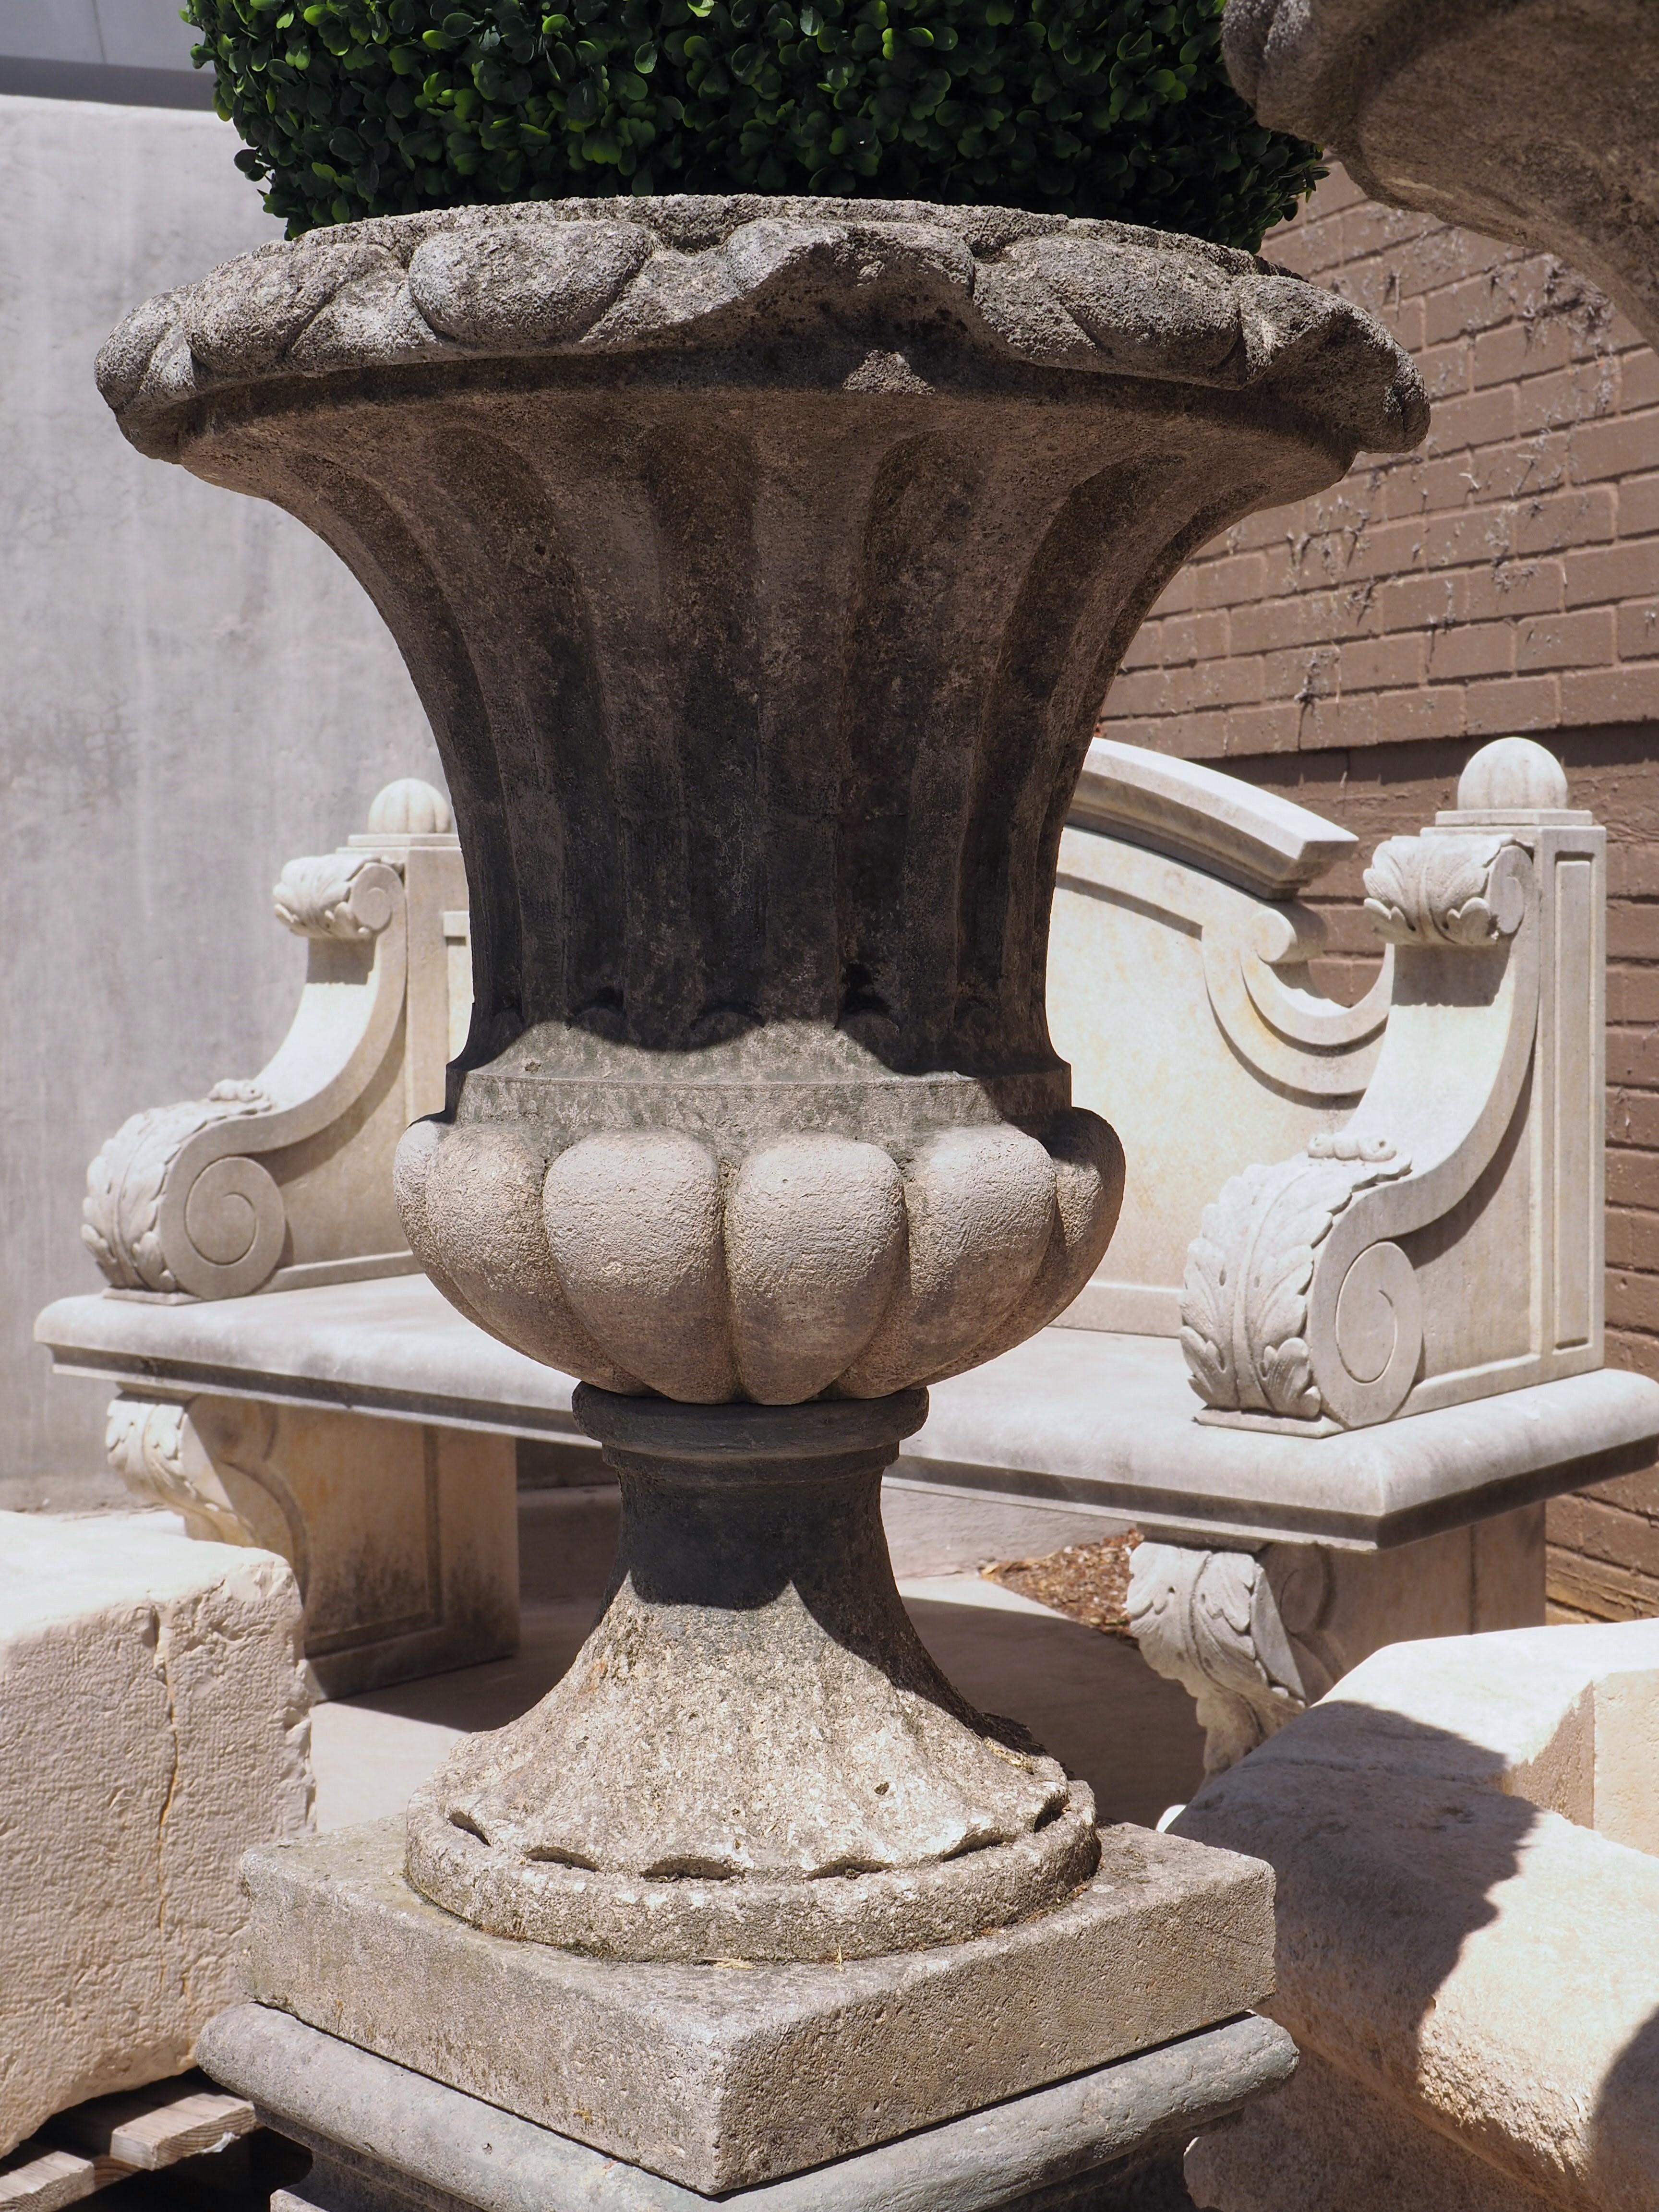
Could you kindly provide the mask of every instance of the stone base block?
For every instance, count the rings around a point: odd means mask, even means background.
[[[68,1521],[0,1514],[0,2158],[66,2106],[174,2075],[188,2065],[198,2029],[239,1992],[243,1902],[237,1868],[248,1845],[301,1831],[309,1813],[308,1698],[299,1662],[300,1595],[287,1565],[267,1553],[195,1543],[143,1516]]]
[[[644,1965],[599,1960],[484,1934],[426,1902],[403,1879],[404,1822],[396,1819],[250,1855],[245,1870],[252,1901],[249,1995],[386,2059],[707,2193],[751,2188],[1168,2041],[1241,2014],[1271,1990],[1273,1969],[1272,1878],[1259,1863],[1127,1826],[1103,1831],[1101,1872],[1060,1908],[963,1943],[837,1965]]]
[[[1162,2212],[1181,2203],[1169,2167],[1192,2136],[1289,2077],[1297,2058],[1288,2035],[1265,2020],[1248,2016],[791,2178],[722,2197],[726,2212]],[[203,2043],[215,2075],[252,2100],[265,2121],[316,2154],[311,2175],[273,2202],[272,2212],[705,2212],[711,2199],[349,2045],[284,2014],[247,2004],[220,2015]]]

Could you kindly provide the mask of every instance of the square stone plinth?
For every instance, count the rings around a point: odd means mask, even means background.
[[[1273,1876],[1261,1863],[1129,1826],[1103,1830],[1100,1873],[1054,1911],[954,1946],[833,1965],[676,1966],[612,1962],[483,1934],[424,1900],[403,1879],[404,1823],[398,1818],[249,1854],[250,1995],[361,2049],[707,2194],[758,2185],[1099,2066],[1240,2014],[1272,1990]]]
[[[271,2212],[1118,2212],[1176,2201],[1181,2154],[1194,2136],[1287,2081],[1297,2063],[1291,2037],[1273,2022],[1250,2014],[811,2171],[714,2200],[340,2042],[283,2013],[245,2004],[220,2014],[204,2037],[204,2063],[253,2104],[262,2120],[313,2154],[305,2181],[272,2197]]]

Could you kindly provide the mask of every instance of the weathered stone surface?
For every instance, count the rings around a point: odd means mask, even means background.
[[[425,1902],[403,1879],[403,1824],[390,1820],[250,1856],[252,1996],[383,2057],[703,2191],[745,2187],[845,2154],[1224,2020],[1259,2001],[1271,1979],[1272,1884],[1260,1866],[1127,1826],[1103,1831],[1102,1871],[1073,1900],[1009,1929],[930,1950],[822,1965],[686,1966],[605,1961],[484,1934]]]
[[[260,2007],[244,2005],[219,2015],[206,2041],[211,2064],[222,2079],[242,2083],[271,2124],[319,2152],[319,2166],[291,2195],[273,2199],[274,2209],[375,2212],[488,2204],[490,2212],[539,2212],[579,2203],[592,2212],[697,2212],[710,2201],[702,2193],[618,2161]],[[1112,2180],[1288,2076],[1297,2057],[1287,2037],[1262,2020],[1248,2016],[810,2172],[722,2198],[736,2212],[1128,2212]]]
[[[1659,1389],[1647,1376],[1612,1368],[1360,1431],[1302,1439],[1198,1425],[1180,1347],[1171,1340],[1055,1327],[979,1370],[933,1388],[927,1425],[904,1444],[893,1474],[941,1495],[1099,1512],[1176,1541],[1324,1542],[1353,1549],[1389,1548],[1484,1516],[1498,1485],[1505,1501],[1533,1501],[1649,1464],[1659,1428]],[[40,1315],[35,1332],[64,1370],[322,1406],[358,1405],[394,1419],[428,1419],[526,1436],[571,1438],[573,1379],[521,1356],[467,1325],[422,1278],[404,1278],[217,1304],[162,1306],[85,1297],[59,1300]]]
[[[1644,0],[1459,0],[1455,7],[1422,6],[1418,0],[1229,0],[1223,47],[1234,82],[1267,126],[1298,132],[1329,147],[1369,193],[1486,234],[1549,249],[1588,273],[1621,304],[1650,341],[1659,342],[1659,166],[1654,160],[1654,114],[1659,107],[1659,21]]]
[[[7,1946],[0,1986],[0,2157],[58,2110],[97,2094],[139,2086],[185,2069],[202,2025],[237,1993],[243,1913],[236,1870],[245,1848],[302,1830],[309,1813],[308,1697],[300,1668],[298,1592],[286,1564],[267,1553],[197,1544],[142,1518],[67,1522],[0,1515],[0,1920]]]
[[[399,1192],[411,1243],[436,1281],[487,1328],[603,1388],[708,1401],[885,1395],[990,1357],[1051,1319],[1094,1269],[1116,1212],[1121,1160],[1101,1123],[1073,1108],[1045,1030],[1041,975],[1057,842],[1100,690],[1146,604],[1193,541],[1255,506],[1333,479],[1357,447],[1412,443],[1427,418],[1410,364],[1349,304],[1197,240],[995,210],[785,200],[668,198],[466,210],[347,228],[246,258],[130,318],[102,356],[103,389],[136,442],[301,513],[363,575],[417,672],[447,757],[473,891],[477,1006],[447,1119],[405,1141]]]
[[[574,1404],[623,1485],[621,1537],[611,1605],[565,1676],[540,1704],[504,1729],[466,1740],[410,1805],[407,1872],[416,1888],[454,1913],[495,1933],[617,1957],[698,1960],[857,1957],[957,1940],[1059,1903],[1095,1871],[1094,1800],[1014,1723],[976,1714],[946,1683],[916,1636],[895,1587],[879,1515],[880,1476],[903,1433],[926,1417],[925,1394],[790,1408],[690,1407],[611,1396],[583,1386]]]
[[[462,1311],[507,1341],[616,1395],[797,1407],[798,1457],[817,1457],[819,1398],[882,1402],[894,1443],[908,1390],[992,1358],[1051,1321],[1095,1271],[1121,1202],[1122,1152],[1100,1118],[1077,1108],[1047,1031],[1042,979],[1058,842],[1100,695],[1148,604],[1190,547],[1259,506],[1334,480],[1360,446],[1413,443],[1428,417],[1411,363],[1350,304],[1195,240],[991,210],[720,197],[542,204],[381,220],[251,256],[130,316],[100,356],[100,387],[136,444],[300,514],[362,575],[409,657],[445,756],[472,895],[475,1005],[444,1115],[416,1125],[398,1147],[398,1203],[415,1255]],[[614,1954],[706,1957],[715,1941],[786,1958],[945,1941],[1051,1901],[1087,1869],[1090,1811],[1021,1747],[1014,1790],[972,1727],[890,1725],[915,1686],[939,1712],[955,1701],[889,1633],[783,1692],[803,1581],[783,1521],[720,1537],[713,1513],[687,1607],[728,1702],[669,1785],[652,1698],[668,1638],[634,1680],[629,1582],[599,1633],[605,1724],[584,1740],[589,1684],[554,1693],[497,1772],[463,1751],[411,1817],[410,1878],[471,1919]],[[889,1802],[810,1816],[792,1845],[785,1802],[801,1716],[819,1693],[845,1707],[802,1770],[827,1807],[852,1775],[844,1751],[874,1719]],[[854,1626],[896,1614],[870,1482],[865,1558],[839,1561]],[[634,1804],[672,1847],[630,1864]],[[732,1432],[724,1476],[735,1498],[750,1455]],[[665,1469],[695,1431],[684,1416],[659,1455]]]
[[[1224,2212],[1395,2212],[1397,2176],[1415,2138],[1426,2143],[1430,2208],[1459,2203],[1452,2185],[1463,2162],[1492,2178],[1474,2205],[1545,2203],[1578,2212],[1644,2212],[1659,2204],[1659,2060],[1652,2026],[1659,1969],[1659,1836],[1653,1789],[1659,1721],[1659,1623],[1557,1628],[1394,1646],[1368,1660],[1316,1707],[1198,1795],[1180,1819],[1180,1832],[1269,1859],[1279,1875],[1277,1990],[1264,2006],[1336,2075],[1352,2107],[1357,2139],[1312,2093],[1225,2130],[1194,2154],[1200,2202]],[[1366,2169],[1355,2142],[1373,2135],[1389,2150]]]
[[[438,2209],[487,2204],[490,2212],[538,2212],[579,2203],[594,2212],[696,2212],[710,2200],[701,2192],[615,2160],[341,2042],[280,2013],[247,2005],[221,2014],[206,2040],[210,2063],[222,2079],[242,2084],[272,2124],[319,2153],[319,2168],[276,2206],[340,2212],[403,2212],[406,2203]],[[1287,2077],[1297,2060],[1288,2038],[1265,2021],[1248,2016],[801,2175],[721,2198],[737,2212],[1123,2212],[1143,2199],[1117,2195],[1112,2179]]]

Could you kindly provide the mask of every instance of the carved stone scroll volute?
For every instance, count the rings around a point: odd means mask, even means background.
[[[1319,1434],[1521,1386],[1599,1364],[1602,831],[1569,808],[1559,766],[1528,741],[1506,739],[1475,756],[1459,786],[1460,805],[1419,836],[1387,840],[1365,875],[1366,909],[1396,958],[1393,1004],[1377,1070],[1351,1121],[1276,1166],[1254,1166],[1225,1184],[1188,1251],[1181,1336],[1204,1420]]]
[[[105,1146],[89,1169],[82,1237],[114,1290],[218,1300],[261,1290],[412,1269],[391,1193],[391,1156],[405,1123],[440,1099],[449,1024],[441,917],[465,887],[446,801],[426,786],[406,781],[376,799],[369,831],[334,853],[289,861],[273,892],[276,918],[308,944],[307,981],[288,1037],[256,1079],[216,1083],[205,1098],[135,1114]]]

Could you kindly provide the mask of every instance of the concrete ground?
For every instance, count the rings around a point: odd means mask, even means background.
[[[1168,1806],[1186,1801],[1201,1780],[1203,1737],[1185,1692],[1151,1673],[1131,1643],[1075,1622],[975,1575],[901,1582],[901,1589],[923,1641],[958,1688],[980,1707],[1021,1720],[1047,1748],[1094,1787],[1101,1820],[1153,1824]],[[399,1810],[460,1733],[501,1726],[541,1697],[564,1671],[598,1616],[615,1546],[618,1493],[611,1488],[538,1488],[520,1492],[522,1644],[514,1657],[317,1707],[313,1723],[319,1827],[335,1828]]]

